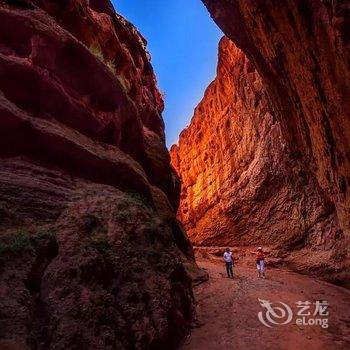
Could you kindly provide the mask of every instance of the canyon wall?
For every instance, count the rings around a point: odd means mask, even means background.
[[[297,270],[317,274],[332,281],[349,283],[350,189],[350,156],[349,83],[350,79],[349,58],[349,17],[350,5],[348,1],[322,1],[318,0],[288,1],[203,0],[215,21],[224,32],[244,53],[252,63],[245,62],[235,47],[222,49],[217,78],[208,89],[203,100],[197,108],[191,124],[180,136],[179,145],[172,148],[173,163],[181,175],[183,184],[179,216],[185,225],[193,242],[200,245],[263,244],[278,247],[276,253]],[[222,67],[232,67],[229,75]]]
[[[213,18],[225,33],[252,61],[260,74],[268,91],[273,109],[281,123],[283,133],[291,146],[294,158],[302,158],[315,177],[317,182],[333,202],[344,234],[349,237],[350,223],[350,154],[349,84],[350,78],[349,60],[350,52],[349,47],[350,1],[293,0],[277,1],[203,0]]]
[[[278,1],[234,1],[206,0],[205,2],[213,17],[225,32],[248,56],[254,63],[267,86],[273,107],[282,123],[284,132],[295,152],[295,156],[306,158],[306,163],[311,163],[309,167],[316,176],[318,182],[332,199],[335,205],[343,231],[348,235],[350,222],[349,188],[350,138],[349,105],[349,82],[350,78],[349,63],[349,17],[350,5],[348,1],[286,1],[282,3]]]
[[[196,246],[252,246],[263,245],[270,248],[274,257],[299,271],[315,274],[336,282],[345,282],[348,278],[347,251],[346,240],[338,219],[338,214],[331,198],[316,180],[314,175],[306,166],[302,159],[295,157],[293,146],[283,132],[283,121],[278,118],[262,78],[245,54],[232,43],[228,38],[224,36],[219,45],[219,58],[216,78],[208,87],[202,100],[196,108],[190,124],[180,135],[179,143],[171,148],[172,163],[180,175],[182,184],[181,199],[178,217],[183,222],[191,240]]]
[[[281,126],[281,130],[290,148],[292,158],[300,161],[304,170],[323,194],[336,216],[340,230],[336,236],[325,239],[324,244],[343,241],[344,252],[342,256],[345,266],[349,266],[350,214],[350,103],[350,55],[349,27],[350,21],[350,1],[326,1],[316,0],[282,1],[203,0],[215,21],[225,33],[249,58],[260,74],[267,90],[272,109]]]
[[[170,158],[164,142],[163,101],[158,91],[145,40],[132,24],[116,14],[109,0],[68,0],[64,1],[24,0],[0,1],[0,293],[0,347],[23,349],[146,349],[172,347],[186,334],[193,314],[193,299],[190,274],[200,273],[194,262],[192,247],[175,216],[179,195],[178,180],[170,165]]]

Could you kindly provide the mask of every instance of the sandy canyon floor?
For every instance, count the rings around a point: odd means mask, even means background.
[[[200,259],[197,263],[209,273],[209,281],[196,286],[194,291],[197,303],[198,325],[195,326],[183,345],[181,350],[252,349],[286,350],[295,349],[314,350],[331,349],[350,349],[350,292],[346,289],[306,276],[280,269],[267,269],[267,279],[259,279],[254,268],[235,266],[234,271],[235,279],[227,279],[224,264]],[[288,320],[288,311],[285,318],[270,318],[279,325],[267,321],[266,309],[261,306],[258,299],[271,301],[274,307],[284,307],[278,302],[283,302],[289,306],[292,312],[292,320],[286,324],[280,324]],[[305,316],[305,322],[311,322],[310,318],[328,319],[328,328],[323,328],[319,325],[297,325],[295,320],[303,317],[296,314],[301,310],[303,314],[311,312],[311,316]],[[328,316],[312,315],[315,311],[317,301],[328,301],[329,307],[321,312],[329,312]],[[310,309],[302,311],[297,305],[298,301],[310,301]],[[270,328],[259,322],[258,312],[262,312],[263,319]],[[281,315],[279,311],[274,309],[277,313]]]

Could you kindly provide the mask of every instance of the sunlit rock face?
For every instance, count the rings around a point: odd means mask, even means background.
[[[145,41],[135,28],[116,13],[108,0],[32,1],[9,1],[0,1],[0,309],[0,347],[25,348],[25,343],[33,349],[136,349],[163,348],[176,344],[188,330],[193,312],[191,282],[185,267],[194,273],[196,269],[190,244],[174,214],[179,197],[178,181],[171,168],[169,154],[165,147],[162,115],[163,105],[145,47]]]
[[[196,108],[190,124],[180,135],[179,142],[171,148],[172,163],[181,177],[182,186],[180,207],[177,215],[185,226],[192,243],[199,246],[243,246],[260,245],[269,246],[281,260],[297,270],[320,275],[332,281],[343,281],[347,279],[345,258],[347,250],[344,232],[339,223],[336,208],[330,196],[319,185],[314,174],[301,158],[295,157],[294,146],[284,135],[282,125],[261,77],[246,56],[225,36],[219,44],[219,59],[216,78],[208,87],[202,100]]]
[[[310,174],[313,182],[319,189],[340,225],[337,234],[328,236],[329,229],[321,234],[320,242],[330,246],[336,242],[343,242],[344,247],[349,247],[350,223],[350,123],[349,114],[350,77],[349,60],[350,56],[349,25],[349,17],[350,5],[348,1],[324,1],[318,0],[294,1],[290,0],[282,2],[275,0],[267,2],[263,0],[256,1],[234,0],[230,1],[220,0],[203,0],[215,21],[230,39],[247,55],[262,77],[264,85],[268,92],[271,108],[280,124],[283,135],[291,151],[292,159],[300,160],[304,171]],[[349,266],[348,248],[346,253],[338,256]]]

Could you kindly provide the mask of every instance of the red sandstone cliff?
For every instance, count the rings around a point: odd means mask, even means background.
[[[340,243],[344,249],[339,251],[339,258],[349,267],[350,216],[350,137],[349,100],[350,96],[349,37],[350,1],[292,0],[281,1],[211,0],[203,0],[215,21],[230,39],[247,55],[258,71],[267,90],[272,111],[279,122],[283,136],[291,152],[290,156],[293,161],[299,161],[303,169],[327,204],[328,212],[334,212],[335,220],[339,225],[339,230],[327,237],[326,231],[318,230],[320,248]],[[325,256],[321,263],[330,264],[330,256]]]
[[[196,108],[190,124],[180,135],[179,143],[171,148],[172,163],[181,177],[182,186],[181,199],[178,217],[183,222],[191,240],[195,245],[206,246],[232,246],[266,245],[275,250],[275,254],[290,266],[300,271],[317,274],[333,281],[343,281],[348,278],[346,260],[347,249],[345,237],[339,223],[336,209],[330,197],[319,185],[303,161],[293,155],[293,146],[284,135],[281,121],[277,117],[260,76],[244,54],[228,39],[224,37],[219,44],[219,59],[216,78],[207,89],[203,99]]]
[[[0,343],[32,349],[86,349],[163,348],[178,341],[187,330],[192,316],[192,299],[191,282],[183,266],[188,265],[194,270],[192,249],[174,214],[178,200],[177,182],[170,166],[170,158],[165,146],[162,113],[163,105],[145,47],[145,41],[135,28],[116,13],[108,0],[68,0],[64,1],[24,0],[0,1],[0,293]]]

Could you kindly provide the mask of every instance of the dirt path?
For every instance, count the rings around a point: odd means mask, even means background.
[[[193,329],[191,334],[183,346],[181,350],[213,350],[231,349],[244,350],[257,349],[282,350],[287,349],[324,350],[350,349],[350,292],[345,289],[305,276],[284,270],[272,269],[267,273],[267,279],[258,279],[254,268],[234,267],[235,276],[234,280],[226,278],[223,264],[206,261],[198,261],[199,266],[206,269],[210,276],[209,281],[198,286],[195,289],[199,327]],[[298,309],[295,303],[299,301],[306,301],[315,302],[319,300],[326,300],[329,304],[328,329],[323,328],[319,325],[295,325]],[[292,322],[284,325],[274,325],[271,329],[265,326],[258,320],[258,312],[264,310],[259,303],[258,298],[276,302],[282,301],[291,307],[293,314]],[[315,305],[311,305],[311,312],[314,313]],[[287,320],[282,318],[277,321]]]

